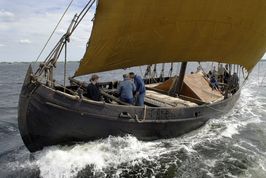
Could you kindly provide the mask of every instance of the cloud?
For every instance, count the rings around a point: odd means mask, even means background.
[[[62,0],[48,0],[42,1],[30,0],[24,1],[18,0],[0,1],[0,59],[11,59],[15,61],[30,61],[35,59],[46,42],[70,1]],[[86,44],[90,36],[92,25],[91,19],[94,17],[95,7],[93,7],[84,18],[70,38],[71,42],[69,45],[68,56],[73,60],[78,60],[83,56],[86,46]],[[74,1],[72,5],[67,12],[55,33],[48,44],[41,57],[48,55],[55,44],[67,30],[70,23],[75,14],[80,12],[88,1],[86,0],[80,0],[78,1]],[[2,46],[10,46],[10,48],[5,48]],[[13,53],[15,48],[18,53]]]
[[[55,32],[57,33],[55,34],[62,35],[66,33],[66,29],[59,29]]]
[[[88,39],[87,38],[83,38],[75,36],[74,36],[69,39],[77,42],[79,42],[86,43]]]
[[[0,10],[0,22],[10,22],[15,20],[15,14],[9,11],[3,10],[4,9]]]
[[[13,13],[2,9],[1,11],[0,9],[0,18],[6,18],[15,17],[15,15]]]
[[[22,39],[18,41],[20,42],[18,43],[23,44],[31,44],[32,42],[28,39]]]

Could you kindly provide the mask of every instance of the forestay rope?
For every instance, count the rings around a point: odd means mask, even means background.
[[[66,69],[67,51],[67,47],[66,43],[70,41],[69,39],[71,35],[75,30],[95,2],[97,0],[89,0],[89,1],[80,13],[75,15],[67,31],[61,38],[54,47],[46,58],[43,63],[40,64],[40,66],[35,73],[35,75],[40,76],[44,73],[44,77],[46,77],[47,83],[48,85],[53,86],[54,81],[53,78],[53,68],[57,67],[56,66],[56,63],[63,49],[65,48],[65,55],[64,76],[64,87],[65,89],[66,81]],[[49,38],[43,49],[38,57],[36,61],[37,63],[37,61],[41,55],[44,49],[47,45],[50,40],[52,35],[53,35],[69,8],[73,2],[73,0],[71,0],[71,1],[68,6],[57,25],[56,26]]]
[[[39,59],[45,49],[53,35],[61,22],[65,15],[68,10],[72,4],[74,0],[71,0],[71,1],[65,10],[59,21],[50,35],[47,41],[39,54],[35,62],[36,63]]]

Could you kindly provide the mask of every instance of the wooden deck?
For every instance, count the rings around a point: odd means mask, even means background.
[[[164,94],[154,91],[148,90],[146,91],[145,102],[151,103],[157,106],[166,107],[188,107],[197,106],[197,104],[192,102],[188,101],[175,97],[174,97]]]
[[[200,104],[207,103],[212,103],[224,99],[224,96],[217,90],[213,90],[210,86],[208,80],[205,79],[203,74],[201,73],[195,73],[193,74],[188,74],[185,76],[183,86],[181,92],[180,97],[174,100],[172,99],[176,97],[171,97],[167,95],[168,92],[170,88],[171,87],[175,77],[173,77],[163,83],[146,85],[146,87],[148,90],[146,97],[149,98],[146,100],[150,100],[153,98],[162,102],[163,103],[168,103],[168,105],[175,106],[182,106],[179,104],[183,102],[176,100],[177,99],[184,101],[188,100],[193,102],[188,103],[184,103],[183,105],[190,105],[190,103],[196,103]],[[151,92],[150,90],[154,91],[155,92]],[[177,104],[172,104],[174,103],[179,103]]]

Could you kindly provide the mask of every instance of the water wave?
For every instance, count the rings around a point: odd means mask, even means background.
[[[266,150],[261,149],[259,140],[261,136],[257,136],[257,140],[252,140],[252,134],[256,134],[251,131],[250,125],[254,125],[253,129],[260,125],[266,123],[262,115],[266,113],[265,106],[265,97],[257,94],[259,89],[251,80],[243,89],[240,99],[232,111],[220,118],[210,120],[201,128],[177,138],[167,139],[163,139],[149,142],[139,141],[135,137],[128,135],[124,137],[111,137],[91,142],[85,143],[81,143],[71,146],[56,146],[48,147],[34,154],[34,159],[21,162],[11,162],[8,166],[15,170],[28,169],[34,170],[42,177],[48,178],[53,177],[120,177],[126,176],[139,177],[246,177],[262,177],[266,172]]]

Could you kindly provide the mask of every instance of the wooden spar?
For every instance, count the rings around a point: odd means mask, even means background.
[[[120,99],[114,96],[109,94],[102,89],[100,89],[101,96],[102,95],[108,98],[109,98],[114,101],[115,101],[120,104],[125,105],[131,105],[129,104],[124,102],[120,100],[118,100]],[[86,86],[84,82],[81,82],[70,77],[69,79],[71,83],[76,85],[79,86],[80,86],[84,89],[86,89],[87,86]]]
[[[155,91],[162,94],[168,94],[168,92],[154,87],[148,87],[146,86],[147,91],[148,90]]]
[[[124,102],[120,100],[118,100],[120,99],[114,96],[109,94],[101,89],[100,88],[100,93],[104,96],[113,100],[120,104],[125,105],[131,105],[128,103]]]
[[[187,62],[182,62],[180,72],[178,77],[177,75],[174,81],[174,83],[169,91],[169,95],[171,96],[175,96],[177,92],[178,95],[180,95],[183,84],[183,82],[184,78],[187,65]]]
[[[187,62],[182,62],[180,71],[178,83],[177,90],[178,95],[180,95],[183,84],[183,82],[186,70],[187,64]]]
[[[200,105],[202,104],[206,104],[208,103],[201,100],[187,96],[183,95],[179,95],[179,98],[187,101],[193,102]]]

